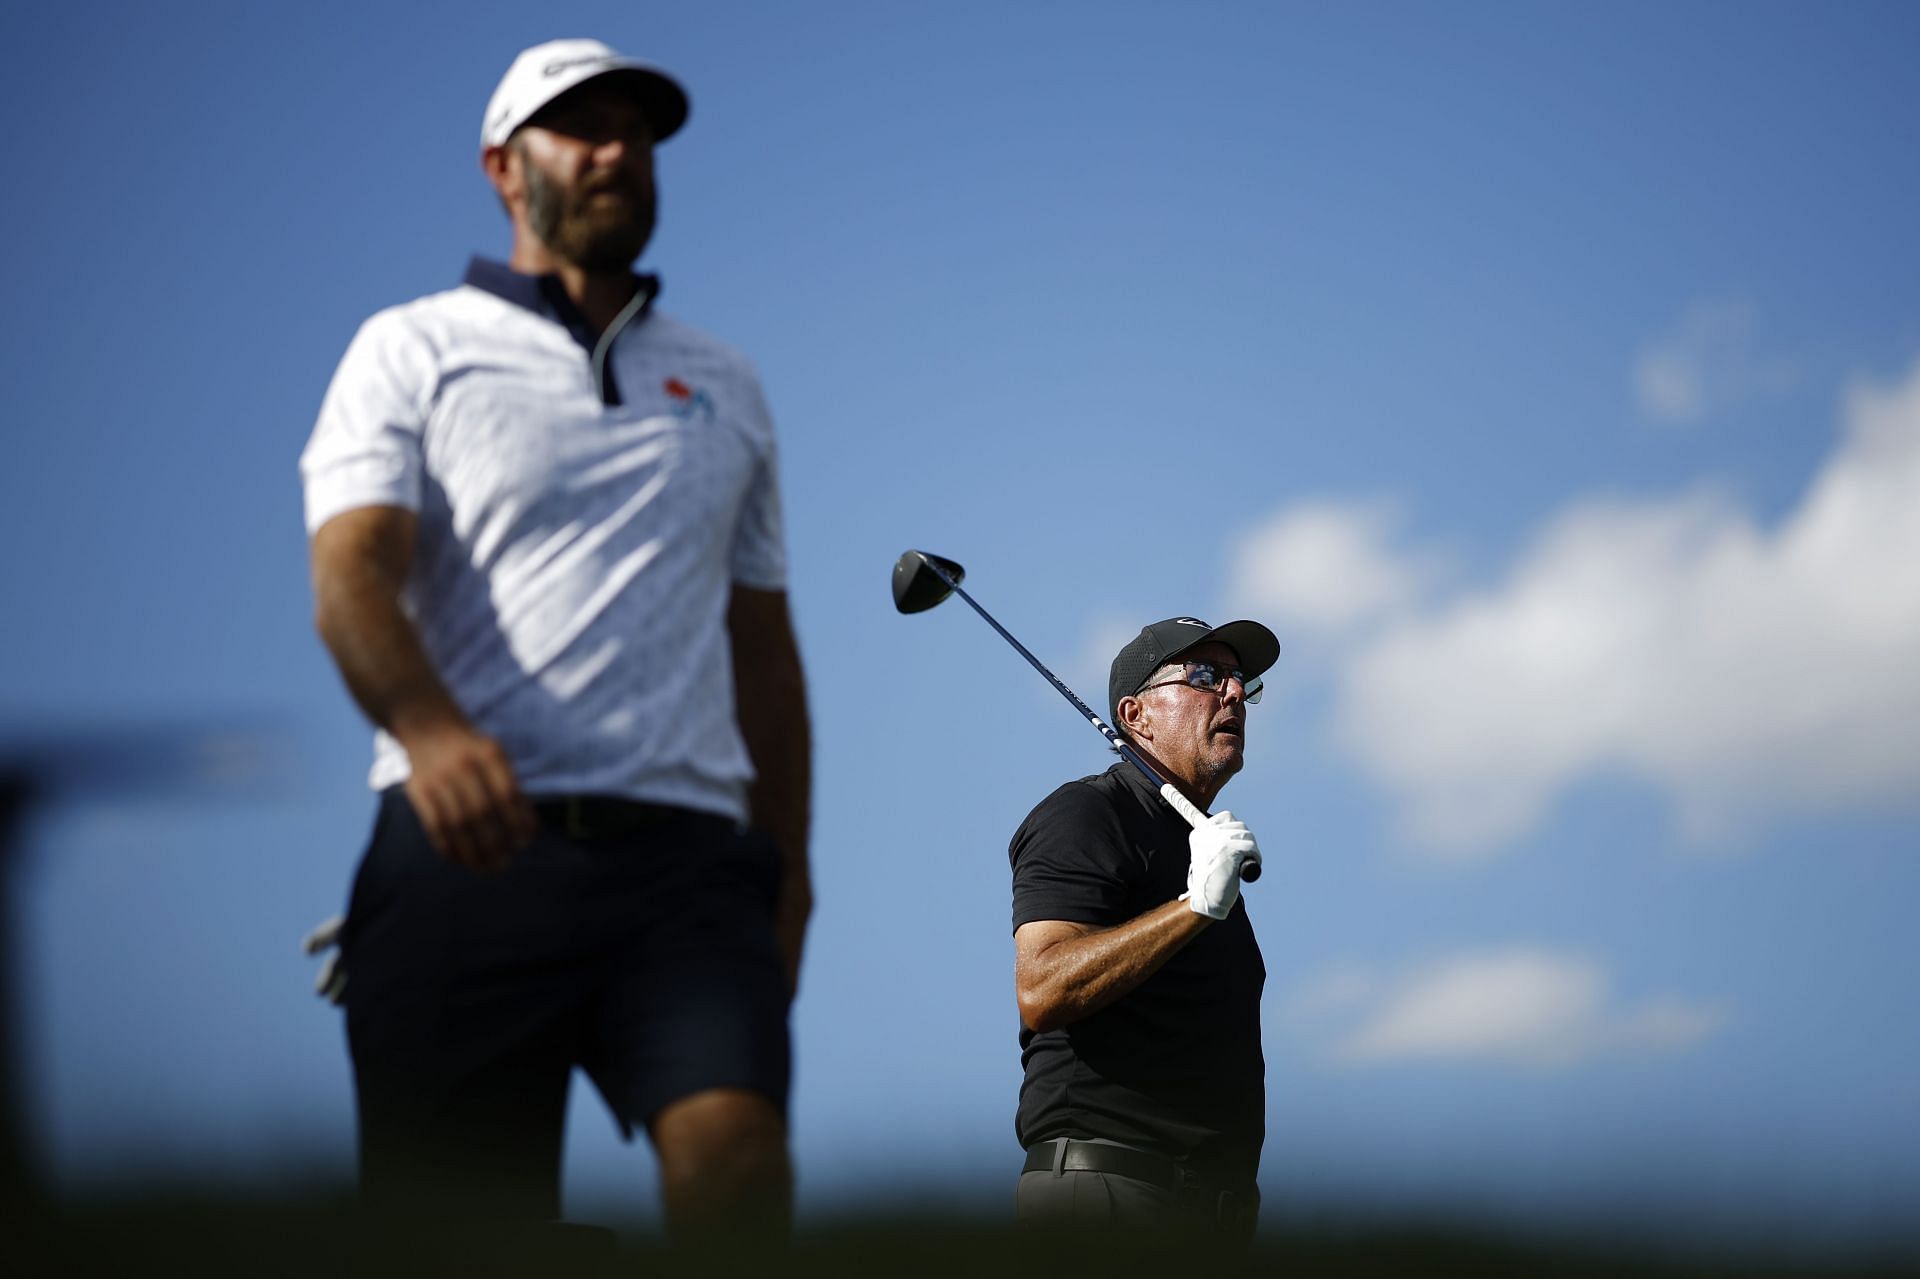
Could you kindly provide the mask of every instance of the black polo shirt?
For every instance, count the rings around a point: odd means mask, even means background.
[[[1264,1136],[1264,1066],[1258,1010],[1266,970],[1243,902],[1187,944],[1147,981],[1108,1007],[1071,1025],[1037,1034],[1023,1026],[1020,1037],[1024,1073],[1016,1127],[1023,1146],[1056,1137],[1103,1138],[1189,1160],[1197,1169],[1224,1182],[1253,1181]],[[1188,827],[1138,771],[1122,761],[1103,774],[1064,784],[1032,810],[1011,841],[1014,928],[1033,921],[1058,920],[1108,927],[1133,919],[1185,892],[1189,856]]]

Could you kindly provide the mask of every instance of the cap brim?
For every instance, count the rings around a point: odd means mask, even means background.
[[[663,142],[680,130],[688,118],[690,107],[688,96],[676,81],[657,69],[636,61],[610,66],[578,81],[557,94],[528,116],[517,128],[536,121],[541,114],[568,96],[589,85],[616,79],[629,89],[647,117],[656,144]]]
[[[675,80],[654,68],[642,64],[611,69],[592,79],[619,77],[629,81],[653,129],[655,143],[663,142],[680,130],[688,118],[690,107],[688,96]]]
[[[1233,649],[1238,657],[1241,669],[1249,679],[1263,674],[1276,663],[1281,651],[1280,643],[1272,631],[1260,623],[1249,620],[1237,620],[1213,628],[1164,660],[1170,661],[1204,643],[1211,641],[1222,643]]]

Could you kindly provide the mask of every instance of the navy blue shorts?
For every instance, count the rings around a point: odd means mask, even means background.
[[[772,924],[781,863],[772,839],[717,816],[676,809],[619,836],[579,839],[546,827],[502,874],[482,875],[444,860],[432,847],[401,787],[382,794],[372,838],[355,880],[342,947],[347,972],[346,1017],[358,1099],[363,1193],[371,1206],[534,1218],[556,1218],[566,1095],[574,1066],[585,1068],[627,1136],[674,1100],[717,1087],[756,1091],[785,1112],[790,1078],[788,998]]]

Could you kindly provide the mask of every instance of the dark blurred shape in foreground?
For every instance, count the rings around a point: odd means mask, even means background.
[[[284,1279],[431,1275],[576,1277],[731,1274],[834,1277],[874,1273],[999,1279],[1189,1275],[1412,1276],[1555,1277],[1559,1279],[1729,1279],[1733,1276],[1839,1276],[1867,1279],[1920,1274],[1920,1250],[1785,1259],[1743,1254],[1735,1244],[1709,1254],[1623,1240],[1567,1242],[1467,1230],[1372,1223],[1364,1227],[1292,1226],[1262,1233],[1251,1256],[1230,1262],[1111,1236],[1097,1239],[1037,1236],[981,1224],[927,1217],[875,1217],[802,1232],[789,1252],[777,1255],[742,1241],[724,1256],[675,1256],[658,1239],[620,1240],[611,1231],[574,1225],[529,1232],[470,1227],[457,1236],[401,1235],[367,1227],[339,1196],[318,1194],[302,1199],[152,1196],[21,1213],[5,1225],[0,1260],[11,1274],[111,1275],[187,1272],[201,1278],[271,1275]]]
[[[21,728],[22,716],[6,716],[0,729],[0,1199],[10,1216],[42,1203],[42,1192],[26,1142],[18,1014],[21,1004],[12,924],[24,833],[31,811],[51,803],[98,798],[263,799],[281,795],[291,776],[289,736],[278,726],[256,719],[191,724]]]
[[[10,922],[14,918],[13,873],[16,865],[15,842],[33,788],[27,772],[0,760],[0,1202],[10,1205],[27,1203],[33,1192],[25,1146],[16,1023],[13,941]]]
[[[281,796],[292,778],[292,738],[283,724],[258,717],[231,717],[220,721],[129,724],[34,724],[24,716],[0,715],[0,775],[13,779],[36,804],[78,799],[167,798],[183,800],[251,800]]]

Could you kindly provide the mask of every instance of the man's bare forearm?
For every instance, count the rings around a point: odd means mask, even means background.
[[[1059,1028],[1091,1015],[1139,987],[1176,953],[1214,921],[1191,910],[1185,901],[1173,900],[1115,927],[1060,936],[1034,946],[1017,937],[1016,984],[1022,1020],[1035,1031]],[[1028,924],[1021,931],[1048,926]]]
[[[404,741],[417,730],[467,722],[425,654],[416,629],[399,604],[400,586],[382,566],[357,556],[342,556],[314,569],[315,627],[334,660],[351,695],[370,721]]]
[[[808,711],[802,667],[782,597],[766,592],[739,591],[729,617],[733,648],[737,720],[756,775],[749,789],[749,804],[753,823],[773,835],[790,863],[805,873],[810,826],[811,750]]]
[[[810,730],[803,672],[783,593],[736,588],[728,617],[733,656],[737,722],[756,774],[747,794],[752,822],[775,840],[784,864],[776,921],[777,939],[787,966],[790,991],[797,988],[799,967],[813,901],[809,860],[811,771]]]
[[[771,682],[754,694],[757,705],[750,709],[743,703],[741,714],[742,731],[757,775],[748,792],[753,823],[775,837],[791,872],[807,875],[810,831],[810,733],[806,699],[796,666],[792,678]]]
[[[353,696],[370,719],[398,739],[408,755],[407,794],[433,844],[452,861],[478,871],[499,870],[535,833],[536,819],[503,748],[471,725],[432,666],[415,627],[400,605],[400,593],[410,567],[417,522],[411,511],[376,506],[347,512],[321,526],[312,543],[316,626]]]

